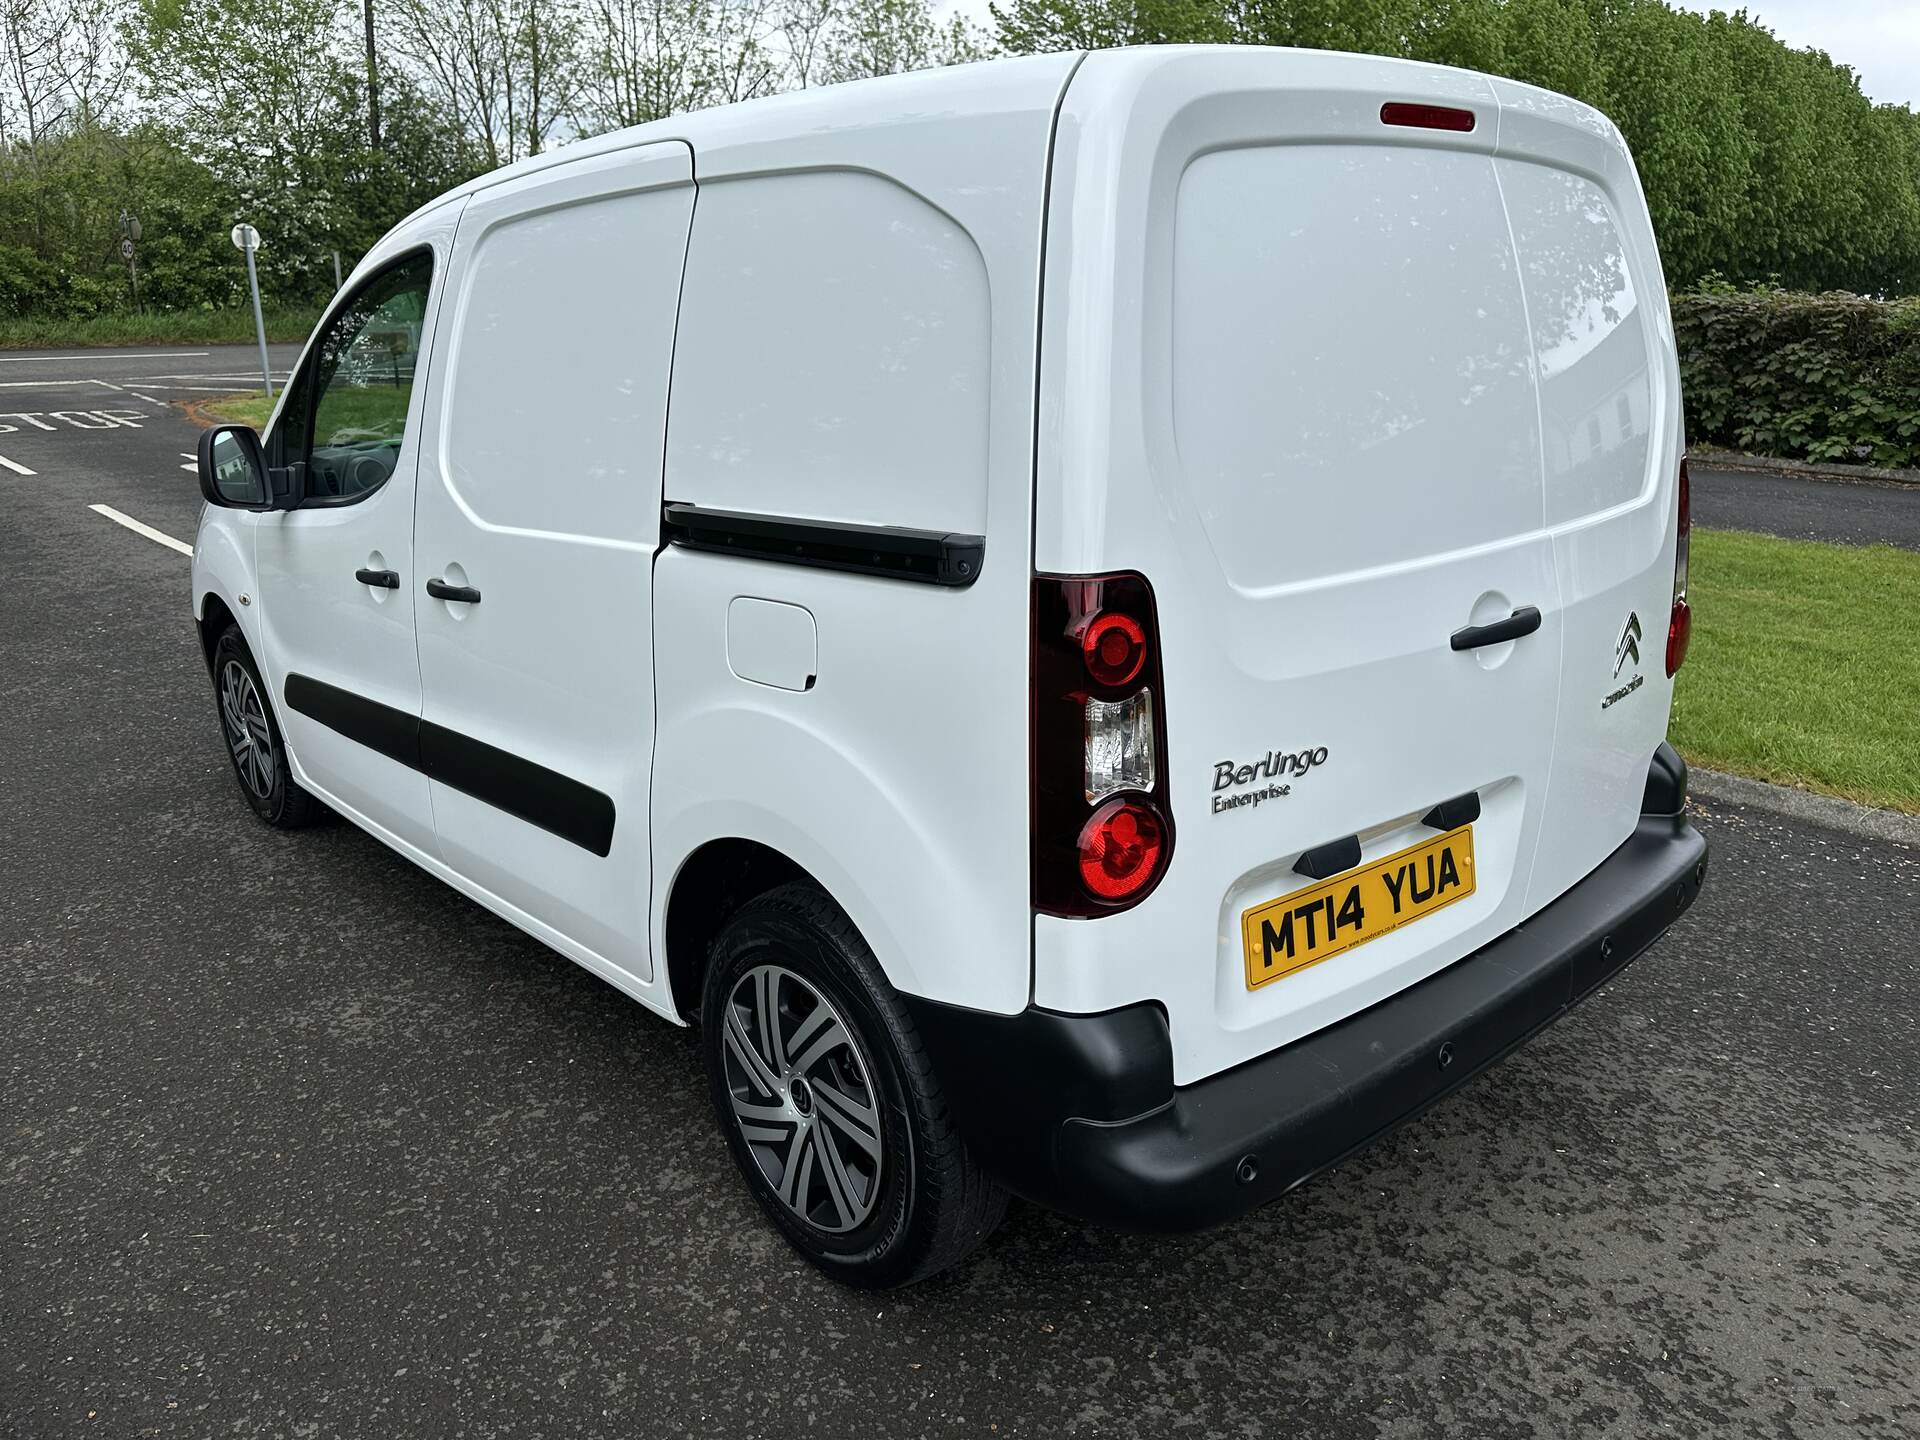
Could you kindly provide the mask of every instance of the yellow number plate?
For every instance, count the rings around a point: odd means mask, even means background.
[[[1245,911],[1242,918],[1247,987],[1255,989],[1365,943],[1474,893],[1475,879],[1471,825],[1416,844],[1362,868]]]

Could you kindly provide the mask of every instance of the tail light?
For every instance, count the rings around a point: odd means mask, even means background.
[[[1150,585],[1137,573],[1089,577],[1036,577],[1033,608],[1032,684],[1032,892],[1034,909],[1059,916],[1084,917],[1113,913],[1145,899],[1165,872],[1174,844],[1165,776],[1165,723],[1157,624]]]
[[[1673,677],[1685,659],[1690,638],[1691,616],[1687,593],[1690,546],[1690,484],[1687,460],[1684,454],[1680,462],[1678,480],[1677,546],[1665,666],[1667,676]]]

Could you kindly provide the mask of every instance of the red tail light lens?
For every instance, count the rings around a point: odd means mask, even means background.
[[[1105,915],[1141,901],[1164,874],[1174,845],[1165,774],[1164,714],[1157,623],[1151,588],[1137,573],[1084,577],[1035,577],[1031,686],[1032,895],[1035,909],[1068,918]]]
[[[1090,894],[1106,902],[1124,901],[1146,887],[1156,875],[1164,845],[1165,830],[1156,812],[1138,803],[1117,799],[1107,801],[1089,817],[1078,839],[1078,864],[1082,881]]]
[[[1105,612],[1094,617],[1082,633],[1082,650],[1089,675],[1101,685],[1125,686],[1138,676],[1146,659],[1146,638],[1143,626],[1132,616],[1115,612]]]
[[[1685,659],[1690,639],[1691,615],[1688,599],[1688,575],[1690,555],[1690,482],[1687,460],[1683,454],[1680,464],[1678,480],[1676,559],[1665,664],[1667,676],[1673,677]]]

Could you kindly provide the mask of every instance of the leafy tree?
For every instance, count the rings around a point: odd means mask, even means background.
[[[899,73],[931,66],[956,64],[980,58],[985,52],[964,17],[955,15],[945,26],[936,23],[925,0],[849,0],[827,48],[823,78],[831,82]]]

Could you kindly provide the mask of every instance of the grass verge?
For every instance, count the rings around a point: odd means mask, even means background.
[[[102,346],[252,343],[257,339],[251,308],[226,311],[157,311],[97,316],[82,320],[31,317],[0,319],[0,348],[60,348]],[[269,342],[304,342],[317,322],[318,311],[302,308],[265,310],[263,318]]]
[[[1676,686],[1671,738],[1690,762],[1749,777],[1819,790],[1873,806],[1920,814],[1920,553],[1883,546],[1857,548],[1695,528],[1689,581],[1695,619],[1690,654]]]
[[[258,431],[264,430],[275,402],[263,392],[246,392],[225,396],[217,396],[194,402],[187,407],[192,418],[204,425],[226,422],[244,424]]]

